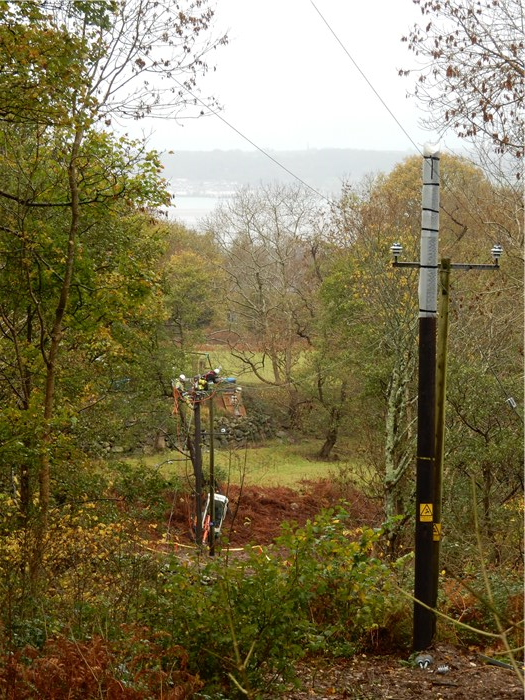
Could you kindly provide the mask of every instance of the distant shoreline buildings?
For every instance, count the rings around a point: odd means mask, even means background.
[[[171,180],[169,190],[175,199],[181,197],[204,198],[229,198],[233,197],[241,186],[240,183],[233,181],[216,181],[212,180],[204,181],[195,181],[185,178],[176,178]]]
[[[408,152],[378,151],[345,149],[322,149],[320,150],[271,152],[271,158],[266,154],[256,151],[176,151],[162,154],[163,173],[175,197],[230,198],[242,187],[256,188],[263,184],[277,183],[284,184],[293,182],[299,179],[323,194],[332,195],[340,192],[343,181],[359,182],[365,175],[390,172],[396,165],[412,154]]]

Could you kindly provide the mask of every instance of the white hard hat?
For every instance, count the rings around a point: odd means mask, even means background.
[[[182,373],[179,377],[180,380],[185,381],[186,379],[185,375],[183,374]]]
[[[217,374],[219,374],[221,370],[220,366],[219,368],[217,368],[213,371]]]

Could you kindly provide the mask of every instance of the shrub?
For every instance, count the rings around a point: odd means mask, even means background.
[[[92,700],[103,697],[109,700],[148,700],[161,697],[166,699],[183,700],[193,697],[195,692],[202,687],[202,682],[187,671],[187,653],[178,645],[166,648],[148,630],[128,628],[118,642],[110,643],[97,635],[84,643],[60,636],[47,641],[42,650],[29,647],[8,656],[0,666],[0,688],[3,696],[26,700],[37,697],[43,700]]]
[[[347,512],[328,510],[301,528],[285,525],[275,547],[264,549],[247,547],[240,558],[207,561],[204,566],[182,566],[174,559],[164,568],[158,598],[142,608],[143,624],[161,625],[189,652],[189,671],[206,678],[206,692],[225,692],[229,698],[244,696],[241,688],[252,698],[254,689],[270,692],[272,685],[293,678],[293,661],[308,653],[350,654],[365,645],[385,627],[396,607],[389,590],[394,567],[374,553],[382,531],[350,530],[346,527]]]
[[[308,653],[349,654],[366,644],[386,625],[395,606],[389,589],[394,565],[383,560],[378,546],[381,530],[347,528],[348,513],[342,509],[325,511],[301,528],[285,525],[275,546],[265,549],[247,547],[242,553],[202,559],[201,552],[181,558],[163,551],[166,543],[140,537],[145,525],[129,516],[114,519],[92,502],[52,511],[43,551],[44,575],[30,597],[23,565],[23,530],[6,531],[0,549],[5,572],[0,583],[5,648],[0,656],[0,683],[12,683],[14,665],[22,683],[18,697],[24,698],[30,685],[39,697],[97,697],[92,681],[110,697],[119,683],[124,689],[122,698],[159,697],[161,684],[165,698],[181,684],[196,691],[201,677],[204,694],[254,698],[263,693],[275,693],[278,685],[293,678],[293,661]],[[135,471],[123,470],[118,493],[134,495],[138,486]],[[68,663],[75,672],[67,676]]]
[[[289,574],[295,582],[296,594],[307,614],[311,624],[309,632],[309,645],[312,650],[326,652],[337,655],[353,653],[365,640],[370,631],[386,624],[392,602],[390,595],[393,567],[381,558],[378,545],[383,532],[379,529],[360,528],[349,529],[347,525],[349,514],[344,509],[324,511],[312,521],[308,521],[304,527],[294,531],[289,525],[283,527],[284,532],[276,543],[289,552],[288,562]]]
[[[179,479],[174,474],[167,478],[156,469],[152,469],[142,464],[134,465],[124,462],[116,462],[113,468],[115,475],[113,485],[115,496],[123,500],[128,511],[132,516],[141,519],[159,521],[163,519],[167,504],[166,495],[168,490],[179,490],[181,486]]]

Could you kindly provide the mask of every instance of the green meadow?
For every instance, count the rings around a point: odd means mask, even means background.
[[[341,462],[326,462],[316,458],[324,440],[304,436],[296,440],[291,436],[282,439],[274,438],[257,445],[245,444],[222,447],[215,445],[215,469],[218,480],[225,482],[253,484],[264,487],[277,486],[296,487],[301,481],[328,478],[342,470],[358,474],[363,472],[362,462],[353,456],[344,458]],[[252,391],[259,389],[272,391],[272,387],[264,383],[227,349],[216,347],[193,354],[191,372],[195,372],[220,366],[222,377],[234,376],[239,384]],[[164,476],[176,475],[191,478],[193,473],[190,459],[176,450],[128,460],[159,470]],[[203,469],[205,476],[209,469],[209,453],[206,446],[203,450]],[[268,359],[267,364],[259,373],[270,380],[271,368]],[[350,445],[338,446],[337,452],[345,455],[352,454]],[[254,352],[253,360],[262,366],[263,354]],[[202,419],[207,422],[206,411]]]
[[[199,366],[203,369],[221,367],[221,373],[223,377],[232,376],[236,378],[239,384],[243,384],[251,386],[264,385],[260,380],[244,362],[235,356],[235,353],[219,346],[192,354],[193,365],[190,372],[194,374],[199,371]],[[268,356],[264,357],[263,353],[259,352],[255,352],[249,357],[257,369],[260,376],[271,381],[273,377],[270,359]],[[305,353],[301,353],[298,359],[299,366],[303,363],[305,358]]]
[[[310,439],[297,444],[282,443],[274,440],[263,446],[250,447],[244,446],[231,449],[219,448],[214,450],[216,474],[220,480],[236,483],[242,482],[262,486],[295,486],[303,480],[327,478],[334,469],[334,464],[316,460],[314,456],[321,446],[321,441]],[[178,451],[171,451],[132,459],[129,462],[141,463],[153,469],[159,469],[164,476],[177,475],[183,477],[192,474],[192,462]],[[209,452],[206,448],[203,452],[203,468],[205,475],[209,469]]]

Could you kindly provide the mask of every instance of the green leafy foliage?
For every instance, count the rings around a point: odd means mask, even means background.
[[[168,502],[168,492],[181,490],[180,478],[173,475],[167,478],[160,473],[158,469],[152,470],[141,465],[133,466],[124,462],[119,462],[114,465],[114,478],[112,487],[116,497],[124,500],[127,504],[127,510],[136,518],[156,522],[162,522],[166,513]]]
[[[49,438],[45,452],[53,461],[52,480],[63,482],[68,462],[81,460],[78,437],[88,429],[91,408],[112,394],[113,380],[129,376],[128,365],[137,363],[132,349],[164,315],[159,297],[163,279],[158,263],[163,251],[163,240],[166,230],[149,222],[138,207],[167,201],[156,156],[143,153],[138,143],[94,133],[86,137],[79,154],[77,169],[82,174],[79,192],[82,214],[78,223],[80,235],[69,292],[69,304],[62,310],[61,355],[59,378],[51,350],[56,344],[56,312],[62,307],[70,239],[67,206],[19,207],[3,201],[6,225],[0,234],[5,260],[5,273],[0,284],[3,334],[0,343],[2,394],[5,410],[0,419],[0,432],[5,432],[5,449],[0,452],[1,477],[7,482],[14,455],[25,477],[19,477],[23,509],[28,510],[44,453],[39,445],[46,432]],[[55,165],[60,152],[64,158],[68,146],[58,133],[41,134],[36,142],[34,132],[3,131],[5,148],[0,167],[14,187],[33,178],[33,195],[61,204],[68,199],[64,175]],[[48,402],[50,386],[55,390],[53,412]],[[16,157],[16,170],[9,167],[10,157]],[[44,421],[44,404],[49,415]]]
[[[367,633],[374,628],[386,626],[392,601],[389,602],[391,565],[384,561],[379,542],[383,532],[366,528],[347,529],[348,510],[324,511],[317,518],[295,532],[285,525],[285,533],[277,542],[290,551],[291,557],[288,561],[298,592],[309,612],[313,649],[321,642],[320,648],[325,652],[329,649],[336,655],[352,653],[364,642]]]
[[[309,653],[350,654],[369,642],[378,629],[385,629],[398,606],[393,597],[390,583],[394,568],[373,551],[381,536],[380,531],[348,531],[345,525],[347,511],[325,511],[303,528],[285,525],[274,549],[247,548],[243,557],[234,559],[226,565],[221,561],[208,563],[200,569],[182,568],[174,563],[163,574],[162,594],[155,606],[155,624],[165,624],[190,653],[190,669],[207,669],[207,683],[216,683],[235,695],[237,686],[250,689],[264,687],[272,678],[290,679],[293,660]]]
[[[134,517],[142,498],[153,504],[158,487],[155,475],[120,469],[113,486],[107,484],[108,493],[118,493],[119,500],[71,504],[53,512],[43,551],[47,578],[33,598],[25,596],[24,541],[21,531],[6,526],[16,513],[16,500],[3,501],[4,534],[0,557],[11,575],[0,580],[5,647],[15,652],[21,681],[32,668],[37,672],[53,649],[60,655],[74,651],[67,640],[74,640],[89,656],[91,645],[111,651],[111,667],[125,686],[139,692],[143,687],[141,668],[168,672],[167,662],[174,649],[182,650],[174,656],[182,663],[172,667],[202,680],[208,692],[225,692],[229,698],[242,696],[241,687],[254,697],[293,678],[293,661],[309,653],[350,654],[368,644],[378,630],[389,624],[393,610],[400,612],[389,585],[395,570],[375,551],[381,532],[346,530],[346,511],[326,511],[302,528],[286,526],[274,548],[247,548],[243,553],[206,561],[170,555],[145,522]],[[69,690],[78,681],[69,679]],[[30,645],[21,657],[19,650]],[[144,513],[155,515],[154,507]],[[160,549],[151,546],[157,540]]]
[[[70,99],[75,92],[81,89],[84,78],[83,56],[87,47],[81,36],[74,36],[63,27],[53,26],[48,20],[48,16],[38,3],[3,3],[0,27],[0,53],[3,69],[0,75],[0,112],[3,121],[19,124],[35,123],[41,125],[66,126],[72,117]]]

